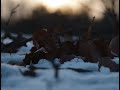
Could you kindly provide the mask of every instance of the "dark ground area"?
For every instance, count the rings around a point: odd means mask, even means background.
[[[83,32],[87,31],[88,28],[90,24],[90,20],[87,15],[83,15],[76,17],[72,19],[67,18],[67,16],[60,15],[56,14],[35,14],[32,19],[27,20],[27,18],[25,21],[25,19],[18,22],[13,25],[9,25],[9,27],[5,27],[5,24],[3,24],[3,21],[1,21],[2,23],[1,29],[5,30],[9,30],[11,32],[18,32],[29,33],[33,33],[33,31],[37,30],[38,27],[41,27],[48,28],[48,30],[52,28],[60,28],[66,31],[69,30],[71,30],[74,34],[78,35],[82,35],[83,33]],[[107,38],[111,38],[114,33],[116,33],[116,31],[112,23],[110,22],[108,17],[105,17],[100,21],[95,22],[94,26],[93,27],[93,31],[98,33],[103,36]]]

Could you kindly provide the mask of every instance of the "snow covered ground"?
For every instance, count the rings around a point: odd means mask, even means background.
[[[22,68],[22,70],[25,70],[25,68],[17,66],[13,66],[6,64],[1,64],[2,66],[2,90],[118,90],[119,88],[119,77],[118,73],[103,73],[99,72],[85,73],[79,73],[69,70],[60,70],[59,73],[59,78],[57,81],[54,77],[54,73],[52,69],[48,70],[36,70],[36,72],[38,75],[39,76],[34,78],[28,77],[23,77],[18,70],[18,68]]]
[[[96,71],[98,70],[98,64],[96,63],[97,64],[83,62],[83,60],[82,59],[74,58],[73,60],[66,62],[59,67],[61,68],[65,68],[59,70],[59,78],[57,79],[54,78],[54,70],[51,64],[51,63],[44,59],[40,60],[39,63],[33,66],[41,68],[39,67],[50,68],[48,69],[42,70],[44,69],[39,69],[35,70],[37,77],[34,77],[22,76],[18,69],[20,69],[23,71],[27,70],[27,67],[19,66],[15,65],[11,65],[7,64],[10,60],[11,61],[21,62],[25,56],[24,54],[29,53],[30,48],[33,46],[32,43],[33,42],[28,42],[27,45],[27,47],[21,47],[18,53],[15,54],[1,53],[1,90],[118,90],[119,88],[119,73],[117,72],[110,72],[110,70],[108,68],[102,67],[100,72]],[[66,68],[79,68],[87,70],[91,70],[94,72],[76,72],[72,70],[64,69]],[[116,61],[114,62],[119,63],[119,58],[114,58],[113,61]],[[55,60],[58,61],[58,59]]]

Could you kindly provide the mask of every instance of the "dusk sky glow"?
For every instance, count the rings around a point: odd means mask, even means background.
[[[110,8],[111,8],[111,3],[108,3],[108,0],[103,0],[107,3],[103,3],[102,0],[1,0],[1,16],[3,19],[7,19],[9,17],[11,9],[13,8],[18,4],[20,4],[20,6],[21,7],[17,8],[17,11],[14,16],[15,19],[27,18],[31,16],[34,9],[38,8],[37,7],[41,8],[39,7],[44,7],[48,13],[56,13],[58,10],[60,14],[64,15],[68,15],[73,16],[82,14],[83,12],[87,13],[90,18],[94,16],[96,16],[97,21],[98,20],[103,18],[104,16],[105,9],[105,5]],[[114,0],[116,1],[115,10],[117,13],[118,15],[119,13],[119,8],[118,10],[119,6],[119,0]]]

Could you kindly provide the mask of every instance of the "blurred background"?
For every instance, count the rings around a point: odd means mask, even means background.
[[[84,34],[82,33],[86,31],[87,31],[88,28],[93,17],[94,15],[95,17],[95,22],[93,26],[93,31],[98,33],[106,37],[110,37],[114,34],[118,33],[119,31],[119,0],[1,0],[1,31],[5,31],[4,30],[11,32],[15,32],[32,33],[38,28],[41,27],[49,29],[55,29],[53,28],[59,29],[57,28],[64,30],[64,31],[68,31],[70,30],[73,34],[78,35]],[[15,8],[14,12],[11,11]]]

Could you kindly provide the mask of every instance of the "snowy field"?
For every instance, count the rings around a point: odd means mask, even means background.
[[[66,62],[59,67],[63,69],[60,69],[59,72],[59,78],[57,79],[54,78],[54,70],[51,64],[51,63],[44,59],[40,60],[39,63],[34,65],[35,67],[42,68],[49,68],[44,70],[43,69],[39,69],[35,70],[37,77],[32,77],[24,76],[20,73],[19,69],[21,69],[23,71],[27,70],[28,68],[26,67],[14,65],[12,65],[6,64],[10,61],[22,62],[22,61],[25,56],[24,54],[29,53],[30,48],[33,46],[32,43],[33,42],[28,42],[27,45],[27,47],[21,47],[19,51],[15,54],[3,53],[1,53],[1,90],[119,90],[119,72],[109,72],[111,71],[107,68],[103,67],[101,68],[101,72],[98,72],[98,65],[97,63],[93,64],[94,63],[89,63],[83,62],[83,60],[82,59],[74,58],[73,60]],[[71,70],[65,68],[74,68],[78,69],[78,68],[87,70],[91,70],[94,72],[78,72]],[[116,61],[114,62],[119,63],[119,58],[114,58],[113,61]],[[11,40],[7,39],[5,39],[7,40],[3,42],[7,42]],[[56,62],[59,62],[58,58],[57,60],[56,58]]]

